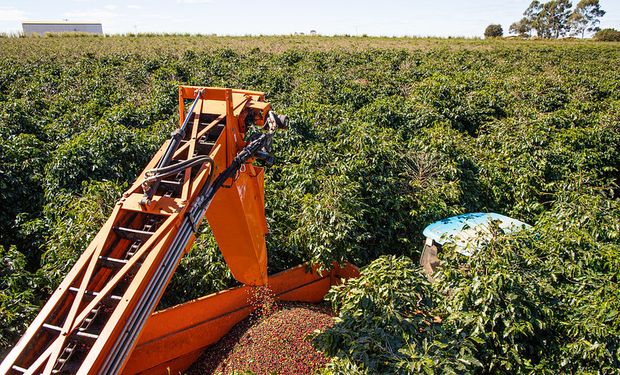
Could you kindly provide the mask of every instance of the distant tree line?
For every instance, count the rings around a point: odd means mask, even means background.
[[[598,41],[611,41],[620,42],[620,31],[614,30],[616,29],[606,28],[608,29],[603,29],[599,31],[597,31],[593,38]]]
[[[599,32],[599,28],[600,18],[604,16],[606,12],[602,9],[598,0],[580,0],[573,10],[571,0],[553,0],[546,2],[542,2],[533,0],[523,14],[524,18],[510,25],[509,32],[521,37],[532,37],[535,30],[537,37],[549,39],[550,38],[558,38],[566,36],[579,36],[584,37],[586,32]]]

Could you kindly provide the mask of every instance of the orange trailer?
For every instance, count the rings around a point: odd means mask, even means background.
[[[127,374],[159,374],[163,375],[183,373],[202,353],[205,348],[215,343],[222,337],[236,324],[248,316],[254,308],[248,304],[248,297],[251,291],[247,285],[203,297],[196,300],[154,313],[147,322],[136,347],[131,355],[123,372]],[[285,301],[299,301],[313,303],[322,301],[326,293],[332,285],[338,284],[344,279],[358,276],[359,272],[355,266],[347,264],[342,267],[336,266],[331,272],[319,273],[302,265],[270,276],[268,284],[278,300]]]
[[[247,286],[269,284],[283,299],[319,301],[330,286],[341,278],[357,275],[353,266],[337,268],[325,276],[298,268],[267,278],[266,225],[264,210],[263,169],[251,163],[258,158],[270,164],[271,138],[276,130],[286,126],[287,119],[273,113],[261,92],[206,87],[180,86],[179,91],[180,126],[156,154],[136,181],[117,203],[110,217],[13,349],[0,366],[0,374],[70,374],[157,373],[184,370],[204,347],[216,341],[251,311],[243,296],[244,287],[205,297],[152,315],[181,258],[191,247],[202,219],[206,216],[226,262],[235,278]],[[251,126],[262,128],[262,132],[249,137],[247,133]],[[191,100],[192,104],[186,114],[185,105]]]

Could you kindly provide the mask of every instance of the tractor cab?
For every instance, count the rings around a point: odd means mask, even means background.
[[[449,243],[453,245],[456,251],[464,256],[470,256],[480,250],[498,234],[507,234],[530,228],[531,226],[518,220],[496,213],[467,213],[438,221],[429,225],[424,229],[423,233],[426,238],[423,251],[419,262],[429,277],[433,275],[439,265],[438,253],[445,244]]]

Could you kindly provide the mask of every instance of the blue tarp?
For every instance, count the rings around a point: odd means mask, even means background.
[[[429,225],[424,229],[423,234],[437,243],[441,245],[445,243],[453,243],[459,253],[468,256],[472,255],[474,251],[479,249],[491,240],[493,235],[490,229],[490,222],[494,221],[504,233],[509,233],[524,229],[531,228],[531,226],[518,220],[496,213],[469,213],[444,219],[433,223]]]

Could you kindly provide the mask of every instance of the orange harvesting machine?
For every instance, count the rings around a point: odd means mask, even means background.
[[[357,269],[353,266],[336,267],[329,273],[319,273],[304,265],[268,277],[265,236],[268,230],[264,210],[263,168],[252,164],[258,158],[268,165],[273,162],[271,143],[276,130],[287,127],[288,118],[274,114],[261,92],[206,87],[180,86],[179,91],[180,126],[162,146],[135,182],[116,204],[109,218],[13,349],[0,365],[0,374],[108,374],[125,373],[172,374],[182,372],[193,363],[206,347],[216,342],[234,325],[249,315],[253,308],[248,303],[248,291],[251,286],[268,285],[280,300],[319,302],[330,286],[345,278],[357,276]],[[213,294],[158,312],[154,311],[182,256],[189,251],[196,238],[197,229],[205,216],[232,275],[245,286]],[[191,102],[187,113],[184,107]]]

